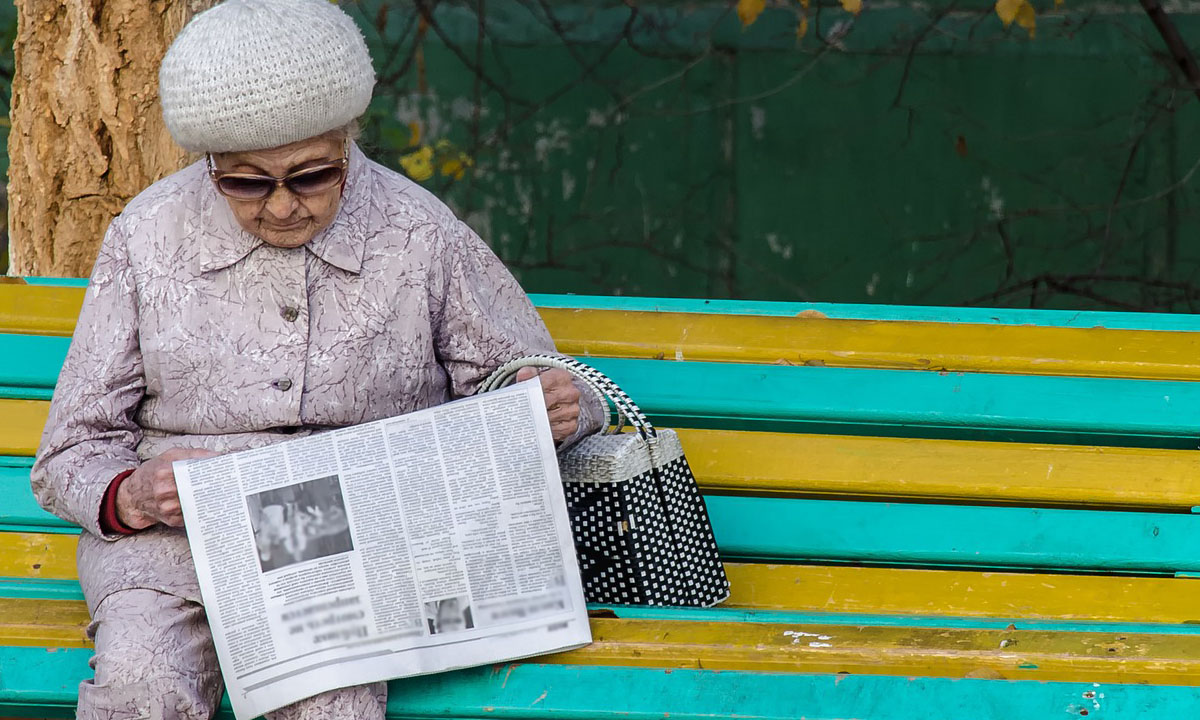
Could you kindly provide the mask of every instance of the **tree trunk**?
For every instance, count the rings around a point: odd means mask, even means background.
[[[11,273],[18,275],[88,276],[107,224],[133,196],[154,181],[182,167],[188,158],[166,132],[158,102],[157,71],[166,48],[193,13],[214,5],[217,0],[17,0],[18,15],[11,111],[9,197]]]

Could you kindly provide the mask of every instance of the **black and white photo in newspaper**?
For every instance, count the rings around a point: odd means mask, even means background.
[[[298,438],[253,450],[176,464],[175,471],[189,539],[224,679],[236,717],[245,720],[328,689],[505,661],[583,646],[591,640],[554,445],[537,380],[410,414]]]

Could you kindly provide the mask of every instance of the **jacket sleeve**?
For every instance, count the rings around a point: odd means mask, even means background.
[[[449,375],[452,396],[459,397],[471,395],[491,372],[502,364],[515,358],[535,354],[558,354],[547,329],[527,296],[500,260],[472,230],[460,221],[454,221],[440,229],[442,254],[441,262],[434,265],[434,295],[430,303],[434,310],[434,338],[439,360]],[[576,383],[581,391],[579,429],[559,447],[565,448],[603,427],[607,421],[607,408],[602,408],[592,392]]]
[[[138,304],[124,230],[119,216],[110,225],[95,265],[70,347],[60,374],[31,475],[33,491],[40,504],[50,512],[108,540],[121,536],[101,532],[100,510],[105,491],[117,475],[140,464],[135,450],[143,435],[134,417],[146,389],[138,334]]]

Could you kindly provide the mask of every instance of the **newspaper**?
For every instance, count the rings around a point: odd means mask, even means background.
[[[553,442],[539,384],[531,381],[426,410],[218,457],[177,463],[174,467],[188,535],[222,671],[236,718],[244,720],[327,690],[364,683],[511,660],[586,645],[591,638]]]

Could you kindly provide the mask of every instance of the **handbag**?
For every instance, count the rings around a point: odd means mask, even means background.
[[[616,413],[616,423],[602,433],[589,436],[559,454],[559,464],[587,601],[592,603],[662,605],[708,607],[729,597],[730,585],[720,559],[707,510],[676,433],[669,429],[655,429],[628,395],[605,374],[575,359],[546,355],[518,358],[498,368],[480,385],[480,393],[511,384],[522,367],[559,368],[568,371]],[[628,422],[633,432],[620,432]]]

